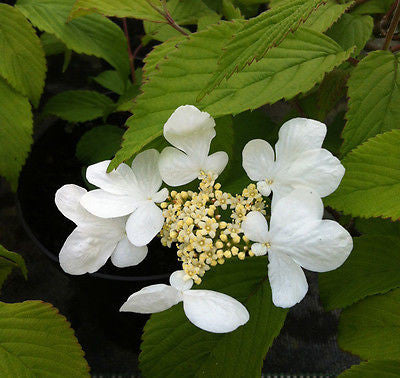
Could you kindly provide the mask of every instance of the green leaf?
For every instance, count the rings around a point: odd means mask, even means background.
[[[23,258],[19,254],[6,250],[0,243],[0,289],[5,280],[14,268],[19,268],[26,279],[27,279],[27,271],[25,263]]]
[[[82,15],[85,15],[92,12],[96,12],[106,16],[117,17],[122,18],[126,17],[158,22],[166,22],[165,18],[150,5],[150,1],[144,0],[111,0],[113,1],[105,0],[77,0],[74,5],[71,12],[70,19],[73,19]]]
[[[359,5],[355,7],[352,13],[355,14],[371,14],[386,13],[390,8],[393,3],[393,0],[369,0],[365,3]]]
[[[223,0],[222,3],[223,7],[222,11],[224,16],[226,20],[242,19],[244,18],[241,13],[240,9],[236,7],[235,6],[232,1],[233,0]]]
[[[384,235],[389,235],[400,236],[400,221],[393,222],[388,219],[375,218],[373,219],[365,219],[359,218],[355,220],[355,226],[358,231],[363,234]]]
[[[59,54],[64,53],[68,49],[67,48],[63,42],[58,39],[55,35],[48,33],[45,32],[41,34],[40,39],[46,56],[56,55]]]
[[[32,23],[35,27],[54,35],[66,44],[68,48],[78,53],[82,53],[95,56],[104,59],[120,72],[121,76],[127,77],[129,73],[129,61],[125,36],[120,28],[114,23],[103,16],[96,14],[91,14],[68,22],[68,16],[75,0],[18,0],[16,6]]]
[[[195,33],[178,46],[149,78],[142,88],[143,94],[137,98],[133,116],[128,121],[129,129],[125,135],[123,147],[112,164],[114,168],[120,163],[139,151],[142,147],[161,134],[163,125],[175,109],[183,104],[193,104],[215,117],[239,113],[249,109],[255,109],[267,103],[273,103],[283,98],[289,99],[302,92],[306,92],[322,79],[324,74],[348,58],[350,51],[345,52],[331,39],[317,32],[302,29],[286,38],[280,46],[270,50],[264,58],[220,85],[216,90],[200,102],[196,103],[199,92],[215,72],[220,51],[225,43],[238,28],[238,23],[223,22],[202,32]]]
[[[371,236],[367,235],[358,238],[354,238],[354,247],[350,256],[342,266],[336,270],[319,275],[319,284],[320,294],[325,310],[331,310],[337,308],[343,308],[367,296],[386,292],[395,288],[400,287],[400,236],[378,235]]]
[[[18,183],[18,177],[21,169],[29,152],[32,141],[32,133],[33,125],[31,107],[28,99],[15,91],[0,77],[0,139],[1,143],[0,154],[0,175],[4,176],[10,183],[13,190],[16,190]]]
[[[123,133],[123,129],[113,125],[102,125],[92,129],[84,134],[80,139],[77,145],[76,151],[76,155],[79,160],[86,165],[88,165],[112,158],[120,146]]]
[[[354,3],[353,1],[346,3],[340,4],[335,0],[327,0],[325,5],[321,6],[314,12],[310,16],[304,23],[304,27],[320,32],[324,32],[336,22]]]
[[[94,78],[93,78],[95,82],[96,82],[105,88],[110,90],[120,95],[121,95],[126,91],[126,87],[129,82],[128,80],[123,80],[120,76],[117,71],[113,70],[108,70],[104,71]]]
[[[65,120],[72,122],[83,122],[102,117],[110,113],[115,105],[109,97],[94,91],[86,90],[68,90],[54,96],[48,101],[43,110],[43,114],[48,115],[48,114],[55,115]]]
[[[33,104],[37,107],[43,90],[46,72],[46,63],[42,46],[40,40],[31,24],[26,19],[17,9],[6,4],[0,4],[0,49],[1,53],[0,66],[0,75],[7,80],[10,85],[18,91],[29,98]]]
[[[378,135],[357,148],[348,155],[342,162],[346,169],[346,173],[338,189],[323,202],[338,210],[342,211],[346,214],[362,217],[378,217],[391,218],[394,220],[400,219],[400,203],[398,199],[400,195],[400,130],[393,130],[393,131]]]
[[[349,109],[346,116],[348,121],[343,133],[344,142],[341,150],[345,154],[355,147],[372,137],[376,135],[392,129],[400,127],[400,108],[398,105],[400,102],[400,83],[399,60],[397,56],[387,51],[374,51],[361,61],[354,70],[348,82]]]
[[[398,359],[400,354],[400,288],[385,294],[369,297],[346,309],[342,312],[339,324],[338,335],[338,342],[340,347],[344,350],[350,352],[359,356],[363,359]]]
[[[240,72],[248,65],[252,64],[255,60],[259,61],[271,48],[279,45],[289,32],[294,32],[323,1],[321,0],[291,0],[284,3],[280,6],[267,11],[252,19],[243,24],[242,28],[236,31],[232,38],[224,47],[223,52],[218,62],[217,70],[205,87],[199,96],[202,97],[218,86],[224,78],[228,79],[236,72]]]
[[[84,358],[84,354],[69,324],[63,316],[59,314],[57,309],[46,303],[39,301],[26,301],[26,302],[11,304],[0,302],[0,370],[3,376],[10,377],[75,377],[89,377],[89,368]]]
[[[145,326],[141,353],[139,358],[141,371],[145,377],[173,377],[188,378],[204,376],[211,377],[259,377],[261,373],[262,362],[273,340],[278,334],[283,324],[287,311],[273,306],[268,282],[265,278],[267,273],[267,258],[250,258],[243,261],[235,259],[213,269],[208,272],[199,288],[215,290],[233,296],[245,304],[250,313],[250,319],[247,324],[228,334],[218,334],[206,332],[196,327],[189,322],[183,312],[182,305],[178,305],[169,310],[159,314],[154,314]]]
[[[398,378],[400,375],[400,361],[388,360],[382,360],[380,361],[374,361],[364,362],[359,365],[355,365],[338,376],[341,378],[374,378],[378,377],[387,378]]]
[[[373,17],[367,16],[349,14],[344,14],[337,23],[336,23],[328,30],[326,34],[336,41],[344,49],[348,49],[354,46],[356,47],[355,51],[353,55],[356,56],[361,52],[367,42],[371,37],[374,25]]]
[[[215,14],[204,15],[206,16],[199,17],[197,24],[197,30],[200,31],[206,29],[211,25],[216,24],[221,18],[221,16],[217,13],[213,13]]]

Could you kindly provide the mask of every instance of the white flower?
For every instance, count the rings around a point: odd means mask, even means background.
[[[307,187],[318,193],[320,197],[324,197],[336,190],[344,174],[345,170],[340,161],[329,152],[321,147],[326,134],[326,126],[322,123],[313,120],[301,118],[296,118],[284,123],[279,132],[279,139],[275,147],[276,157],[273,149],[268,142],[257,138],[247,143],[243,150],[243,167],[251,180],[258,181],[257,188],[263,195],[268,196],[273,190],[275,200],[288,194],[296,187]]]
[[[206,174],[211,173],[217,176],[221,173],[227,164],[228,160],[228,155],[224,152],[217,152],[209,156],[210,145],[212,140],[216,135],[215,128],[215,121],[208,113],[202,112],[194,106],[188,105],[177,108],[164,125],[164,138],[175,147],[166,147],[162,152],[160,157],[159,166],[161,175],[164,182],[171,186],[180,186],[188,183],[199,177],[203,171]]]
[[[147,246],[137,247],[131,244],[127,238],[125,232],[126,217],[121,218],[105,219],[94,216],[85,210],[80,204],[80,200],[88,192],[83,188],[72,184],[64,186],[57,191],[55,197],[55,202],[58,208],[63,215],[74,222],[77,226],[66,240],[60,252],[59,258],[62,269],[66,272],[70,274],[76,275],[95,272],[105,264],[110,256],[114,265],[118,267],[125,267],[139,264],[147,255]]]
[[[252,250],[255,255],[264,255],[268,252],[269,263],[268,268],[268,273],[274,304],[280,307],[290,307],[302,300],[308,289],[308,285],[302,267],[311,271],[324,272],[336,269],[348,258],[353,246],[353,242],[349,233],[337,222],[330,220],[322,220],[323,210],[323,203],[317,194],[305,189],[296,189],[287,196],[276,202],[272,211],[269,230],[267,220],[260,212],[250,212],[242,224],[242,230],[247,238],[257,243],[252,245]]]
[[[155,203],[163,202],[168,197],[168,190],[165,188],[159,191],[162,181],[158,168],[159,153],[154,148],[138,154],[133,161],[132,168],[125,164],[121,164],[116,170],[106,173],[110,161],[105,161],[89,166],[86,173],[87,179],[90,183],[100,188],[89,192],[82,197],[81,203],[86,210],[99,217],[106,218],[111,218],[125,216],[130,214],[126,224],[126,233],[131,243],[137,246],[147,245],[162,228],[164,221],[162,211]]]
[[[245,323],[249,320],[249,314],[246,308],[239,302],[235,299],[227,295],[213,291],[207,290],[190,290],[193,284],[192,279],[184,280],[185,271],[175,271],[170,277],[170,285],[160,284],[153,285],[146,287],[131,295],[121,308],[120,311],[127,312],[133,312],[145,314],[160,312],[168,309],[183,300],[183,305],[184,311],[188,319],[196,326],[209,332],[218,333],[226,333],[234,330]]]

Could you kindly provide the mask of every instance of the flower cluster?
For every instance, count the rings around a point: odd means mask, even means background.
[[[326,134],[326,126],[320,122],[299,118],[287,122],[281,128],[275,150],[265,140],[251,140],[243,149],[243,167],[249,178],[255,182],[245,187],[240,195],[227,194],[216,180],[227,164],[228,156],[224,151],[209,155],[211,142],[215,135],[215,122],[211,116],[189,104],[176,109],[164,126],[164,137],[171,145],[160,153],[152,148],[138,154],[130,166],[122,164],[113,172],[107,174],[108,160],[87,168],[87,180],[99,188],[88,192],[75,185],[66,185],[56,192],[56,203],[61,212],[78,226],[67,239],[60,253],[60,264],[65,271],[71,274],[95,273],[110,257],[113,264],[119,267],[138,265],[148,254],[147,244],[158,234],[165,246],[177,245],[177,258],[182,262],[182,270],[172,273],[169,285],[159,284],[146,287],[130,296],[120,310],[142,313],[152,313],[165,310],[182,301],[187,318],[198,327],[211,332],[230,332],[248,321],[249,315],[245,307],[235,299],[224,294],[208,290],[191,290],[193,284],[200,284],[205,273],[217,264],[224,264],[227,259],[268,255],[268,273],[274,304],[280,307],[290,307],[302,300],[309,288],[302,267],[319,273],[335,269],[345,261],[352,249],[352,239],[348,232],[336,222],[323,219],[323,204],[321,198],[336,190],[344,174],[344,169],[339,160],[321,146]],[[199,179],[198,191],[181,191],[160,189],[163,183],[173,187],[182,186]],[[266,199],[273,192],[272,200]]]

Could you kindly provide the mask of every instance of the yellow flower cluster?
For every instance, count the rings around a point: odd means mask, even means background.
[[[238,236],[241,232],[241,224],[247,213],[253,210],[260,211],[265,214],[265,202],[253,183],[243,190],[242,195],[234,196],[221,190],[221,184],[215,183],[214,176],[202,174],[200,177],[199,192],[183,191],[179,193],[172,191],[168,199],[161,204],[165,221],[161,233],[161,241],[163,245],[171,247],[172,243],[176,243],[178,259],[182,262],[182,267],[186,274],[185,278],[194,280],[195,284],[200,284],[205,272],[217,264],[223,264],[225,260],[235,256],[242,260],[247,256],[254,256],[249,247],[249,240],[244,236]]]

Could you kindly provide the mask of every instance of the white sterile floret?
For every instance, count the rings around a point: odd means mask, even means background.
[[[319,196],[310,190],[298,188],[292,191],[289,195],[278,200],[273,207],[269,229],[266,218],[259,212],[250,212],[242,223],[241,228],[246,237],[256,243],[252,245],[252,250],[255,255],[264,255],[268,253],[269,262],[268,269],[268,275],[272,290],[273,302],[278,307],[291,307],[303,299],[308,289],[308,285],[302,267],[310,271],[323,272],[334,270],[342,265],[349,255],[353,246],[353,241],[348,231],[335,221],[329,220],[322,220],[323,212],[323,204]]]
[[[162,184],[162,180],[158,168],[159,152],[153,149],[149,149],[137,155],[133,161],[131,167],[123,163],[114,171],[107,173],[107,167],[111,161],[105,161],[89,166],[86,173],[87,179],[90,183],[100,188],[89,192],[82,197],[81,203],[86,210],[99,217],[106,218],[111,218],[129,215],[126,225],[126,231],[129,241],[137,246],[143,246],[148,244],[162,228],[164,221],[162,211],[155,203],[163,202],[168,196],[168,192],[166,188],[159,190]]]
[[[59,257],[60,264],[63,270],[70,274],[77,275],[95,272],[105,264],[110,257],[114,265],[118,267],[125,267],[139,264],[146,256],[148,251],[147,246],[137,247],[131,244],[127,238],[125,231],[126,217],[107,219],[100,218],[93,215],[84,209],[80,204],[80,200],[87,192],[84,188],[72,184],[64,186],[57,191],[55,197],[55,202],[58,208],[63,215],[74,222],[77,226],[66,240],[60,252]]]
[[[235,299],[227,295],[213,291],[207,290],[190,290],[193,284],[191,279],[185,280],[185,271],[175,271],[170,277],[170,285],[160,284],[153,285],[146,287],[131,295],[128,299],[122,306],[120,310],[124,312],[149,313],[154,313],[164,311],[182,301],[185,314],[190,321],[196,326],[206,331],[216,333],[226,333],[234,330],[245,323],[249,320],[249,314],[246,308],[239,302]]]
[[[209,155],[210,146],[212,139],[216,136],[215,127],[215,121],[208,113],[202,112],[194,106],[188,105],[177,108],[164,125],[164,137],[173,147],[166,147],[162,152],[160,157],[159,166],[161,175],[164,182],[171,186],[179,186],[189,183],[203,174],[212,174],[216,177],[221,173],[227,164],[228,160],[228,155],[224,152],[219,152]]]
[[[257,181],[257,188],[265,197],[273,191],[275,200],[290,193],[295,187],[309,187],[321,197],[325,197],[336,190],[344,174],[345,170],[340,161],[329,152],[321,147],[326,134],[326,127],[323,123],[310,119],[296,118],[284,123],[279,132],[279,139],[275,146],[275,152],[269,143],[260,139],[256,139],[247,143],[243,150],[243,167],[251,180]]]

